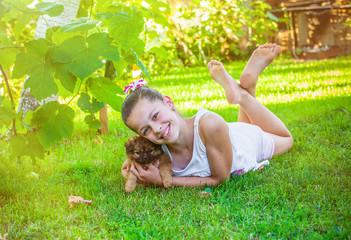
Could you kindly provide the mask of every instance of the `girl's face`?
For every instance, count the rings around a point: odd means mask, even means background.
[[[177,140],[179,135],[179,125],[178,116],[174,108],[174,103],[169,97],[165,96],[163,101],[157,101],[152,102],[146,99],[140,99],[138,103],[135,106],[127,120],[127,124],[132,130],[156,144],[168,144],[173,142]]]

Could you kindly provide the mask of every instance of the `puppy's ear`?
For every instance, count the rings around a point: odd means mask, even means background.
[[[160,152],[156,149],[154,149],[151,151],[151,155],[154,156],[158,155],[159,153]]]
[[[128,144],[124,145],[126,146],[126,151],[128,152],[132,152],[134,148],[134,145],[132,144]]]

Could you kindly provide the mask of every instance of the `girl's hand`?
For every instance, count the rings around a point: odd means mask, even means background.
[[[137,163],[133,163],[130,170],[138,179],[140,184],[144,185],[145,186],[151,186],[155,185],[159,187],[163,187],[163,184],[162,179],[159,172],[158,163],[154,164],[150,164],[148,169],[145,170],[141,165]]]
[[[126,160],[123,164],[121,169],[122,175],[125,179],[127,179],[128,169],[129,171],[128,165],[128,161]]]

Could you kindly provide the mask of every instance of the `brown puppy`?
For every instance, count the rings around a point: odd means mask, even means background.
[[[130,170],[131,165],[135,161],[142,165],[144,169],[147,169],[150,164],[155,163],[158,159],[159,165],[160,174],[162,178],[164,187],[168,188],[172,186],[172,164],[168,155],[164,153],[160,145],[157,145],[146,139],[140,136],[134,136],[129,139],[125,144],[126,150],[128,167],[128,171],[126,183],[125,190],[128,193],[132,192],[136,186],[137,178]]]

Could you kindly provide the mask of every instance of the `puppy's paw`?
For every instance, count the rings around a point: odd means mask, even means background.
[[[135,187],[130,187],[126,186],[125,188],[125,192],[128,193],[130,193],[134,191]]]
[[[172,178],[168,178],[163,180],[163,184],[165,188],[170,188],[172,185]]]

